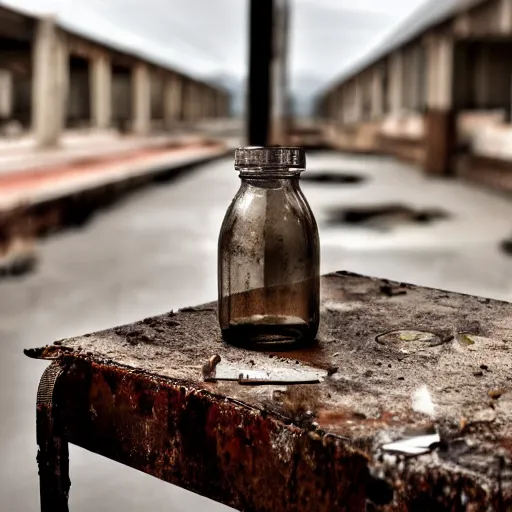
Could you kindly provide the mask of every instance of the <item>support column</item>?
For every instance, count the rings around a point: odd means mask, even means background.
[[[149,71],[147,65],[143,63],[137,63],[133,69],[132,73],[133,84],[132,88],[133,92],[133,130],[136,134],[143,135],[148,134],[150,130],[151,112],[151,96]]]
[[[198,85],[196,89],[196,121],[200,121],[204,119],[205,115],[206,97],[206,92],[204,86]]]
[[[287,134],[287,108],[288,100],[287,96],[286,71],[287,36],[289,11],[289,0],[250,0],[249,8],[250,22],[249,39],[249,70],[248,85],[247,138],[248,144],[252,146],[264,146],[277,143],[282,144]]]
[[[287,68],[289,12],[289,0],[274,0],[272,47],[271,75],[270,76],[271,86],[270,109],[270,144],[286,144],[288,133],[288,108],[287,104],[288,100],[287,95],[288,90],[287,77]]]
[[[200,115],[200,113],[199,86],[195,83],[190,83],[190,121],[194,123],[197,122]]]
[[[220,116],[224,118],[228,118],[231,117],[232,113],[231,106],[231,97],[229,93],[221,93],[223,107],[222,107]]]
[[[383,100],[382,73],[382,69],[377,69],[373,71],[372,79],[372,83],[371,87],[372,95],[372,100],[371,104],[372,108],[372,113],[371,115],[372,119],[380,119],[383,113]]]
[[[224,116],[223,107],[223,95],[221,92],[217,92],[215,99],[215,112],[216,118],[221,118],[226,116]]]
[[[199,85],[196,90],[197,90],[197,94],[196,99],[197,97],[196,110],[196,121],[202,121],[206,116],[206,111],[207,91],[203,85]]]
[[[94,57],[91,63],[90,84],[91,96],[92,124],[95,128],[104,129],[110,127],[112,114],[112,75],[110,58],[106,55],[102,54]]]
[[[183,84],[183,94],[182,117],[183,121],[188,123],[192,122],[193,118],[193,100],[194,102],[193,93],[193,83],[187,80]]]
[[[399,114],[403,106],[403,54],[399,51],[390,56],[390,68],[389,101],[391,114],[395,115]]]
[[[354,122],[359,123],[363,120],[363,81],[362,77],[356,77],[353,85],[354,89]]]
[[[435,35],[428,41],[428,108],[425,121],[426,129],[425,159],[424,168],[425,172],[431,174],[446,175],[452,173],[452,156],[455,150],[456,142],[456,125],[453,104],[454,47],[452,38],[447,35]]]
[[[341,95],[340,99],[341,103],[341,114],[342,124],[349,124],[351,115],[350,106],[350,93],[349,84],[345,84],[341,86]]]
[[[213,114],[216,119],[223,117],[222,113],[219,109],[219,102],[218,98],[222,96],[222,92],[218,91],[215,91],[213,98]]]
[[[211,117],[211,89],[203,87],[201,91],[201,119],[206,120]]]
[[[38,450],[37,459],[39,470],[41,512],[69,512],[68,503],[70,485],[69,470],[69,455],[68,442],[64,437],[64,433],[61,416],[59,414],[59,390],[61,383],[60,379],[65,372],[65,368],[54,361],[46,369],[40,381],[37,394],[36,423],[36,431]]]
[[[211,118],[211,89],[207,88],[203,88],[202,91],[201,97],[202,109],[201,108],[202,115],[202,119],[206,120],[210,118]]]
[[[212,89],[209,90],[208,99],[208,110],[207,117],[211,119],[215,118],[216,117],[215,112],[215,98],[216,92]]]
[[[474,60],[474,64],[476,71],[474,80],[475,80],[476,99],[479,107],[487,108],[489,102],[492,97],[492,89],[490,75],[489,71],[490,65],[489,61],[490,57],[487,45],[481,43],[479,50]]]
[[[210,94],[210,105],[209,107],[210,117],[214,119],[217,118],[216,105],[216,100],[218,92],[216,90],[212,90]]]
[[[183,100],[182,97],[182,81],[178,75],[170,75],[167,79],[164,86],[164,115],[165,125],[168,129],[180,121]]]
[[[500,0],[500,12],[499,21],[500,25],[499,28],[501,33],[506,34],[512,34],[512,0]]]
[[[65,123],[69,75],[69,56],[64,36],[57,28],[52,18],[43,18],[38,21],[32,52],[33,70],[32,93],[32,126],[39,146],[48,147],[57,145]]]
[[[421,104],[421,85],[422,75],[421,50],[421,46],[414,49],[412,56],[412,62],[410,78],[412,90],[411,93],[411,106],[415,111],[419,111]]]
[[[0,119],[7,119],[11,118],[13,110],[13,78],[12,73],[8,70],[4,69],[0,69]]]
[[[343,90],[341,87],[333,92],[334,98],[334,116],[336,124],[340,125],[344,125],[344,111],[345,113],[344,104]]]

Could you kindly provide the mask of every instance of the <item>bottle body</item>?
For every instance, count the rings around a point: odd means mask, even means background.
[[[219,286],[219,320],[223,338],[226,342],[243,346],[264,344],[287,345],[306,344],[314,340],[319,326],[319,269],[320,261],[318,230],[313,214],[299,186],[299,173],[280,169],[241,173],[241,186],[226,214],[219,238],[218,280]]]

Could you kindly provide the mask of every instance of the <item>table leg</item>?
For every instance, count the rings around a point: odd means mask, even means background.
[[[69,477],[69,466],[68,443],[62,436],[58,411],[58,405],[54,400],[54,390],[58,379],[65,369],[54,361],[44,372],[39,385],[37,397],[37,443],[39,447],[37,458],[39,469],[41,512],[68,512],[68,504],[69,490],[71,483]]]

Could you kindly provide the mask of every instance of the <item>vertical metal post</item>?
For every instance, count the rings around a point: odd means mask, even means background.
[[[248,97],[247,102],[247,144],[253,146],[264,146],[269,144],[270,138],[271,90],[271,68],[273,44],[273,28],[274,0],[250,0],[250,24]]]
[[[288,96],[288,72],[287,65],[288,43],[289,0],[275,0],[273,23],[273,46],[271,79],[270,136],[270,144],[286,144],[290,123],[289,114],[291,110],[289,103],[291,99]]]
[[[45,371],[40,382],[37,395],[37,443],[39,447],[37,458],[39,468],[41,512],[68,512],[68,503],[69,491],[71,483],[69,477],[69,465],[68,442],[63,438],[58,411],[58,407],[55,401],[54,391],[59,377],[64,373],[64,368],[54,361]]]

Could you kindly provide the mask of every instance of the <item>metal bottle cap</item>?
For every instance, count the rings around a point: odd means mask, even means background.
[[[306,157],[304,148],[300,147],[275,147],[250,146],[237,148],[235,152],[235,169],[252,168],[260,168],[264,169],[275,168],[286,168],[305,169],[306,163]]]

